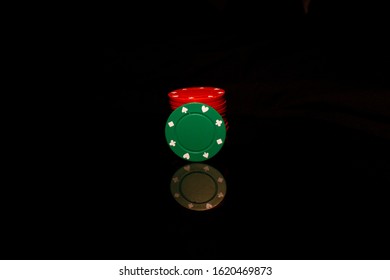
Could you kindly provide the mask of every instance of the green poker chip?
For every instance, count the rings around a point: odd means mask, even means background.
[[[226,136],[226,126],[223,117],[212,107],[203,103],[193,102],[191,103],[187,103],[175,109],[170,115],[166,123],[165,130],[165,134],[167,142],[172,151],[181,158],[188,161],[197,162],[204,161],[213,157],[220,151],[224,144]]]
[[[171,193],[174,199],[182,206],[188,209],[198,211],[202,211],[214,209],[216,207],[222,202],[226,194],[226,182],[224,176],[215,168],[209,165],[202,163],[192,163],[178,169],[172,177],[170,186],[171,188]]]

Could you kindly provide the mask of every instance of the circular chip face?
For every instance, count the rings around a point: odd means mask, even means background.
[[[201,211],[213,209],[222,202],[226,194],[226,181],[222,174],[212,166],[201,163],[192,163],[178,169],[172,177],[170,186],[171,188],[171,192],[175,200],[182,206],[191,210]]]
[[[166,123],[165,130],[166,141],[173,152],[181,158],[189,161],[198,162],[212,158],[214,156],[220,151],[224,144],[226,136],[226,128],[224,118],[212,107],[204,103],[192,102],[183,105],[175,109],[170,115]]]

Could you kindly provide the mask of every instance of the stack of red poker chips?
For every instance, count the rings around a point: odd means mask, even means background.
[[[187,103],[194,102],[198,102],[206,104],[212,107],[221,115],[225,122],[226,130],[228,129],[228,124],[226,116],[227,110],[227,104],[225,96],[225,90],[217,87],[188,87],[186,88],[177,89],[168,93],[169,101],[171,109],[174,110],[179,107]]]

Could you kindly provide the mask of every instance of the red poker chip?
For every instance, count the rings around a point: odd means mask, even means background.
[[[227,103],[225,99],[224,101],[220,102],[216,102],[206,101],[200,103],[202,103],[206,104],[214,108],[226,108]],[[190,102],[183,102],[169,101],[169,103],[171,106],[178,107]]]
[[[204,103],[211,106],[221,106],[226,104],[226,100],[224,99],[220,99],[222,100],[205,100],[202,102],[200,103]],[[181,105],[194,101],[185,101],[169,100],[169,103],[172,104],[181,106]]]
[[[214,108],[215,110],[220,111],[225,111],[227,108],[226,104],[218,105],[214,105],[206,103],[204,103]],[[170,103],[171,108],[174,109],[175,109],[185,104],[186,103],[180,104],[174,103]]]
[[[172,91],[168,93],[168,97],[172,100],[175,100],[187,103],[190,102],[202,102],[208,100],[218,100],[223,99],[225,94],[225,90],[215,87],[186,87],[188,88],[183,88]]]
[[[175,102],[182,103],[199,102],[203,103],[210,102],[220,103],[225,101],[225,99],[220,97],[219,98],[199,97],[195,98],[189,97],[187,98],[170,98],[170,101]]]

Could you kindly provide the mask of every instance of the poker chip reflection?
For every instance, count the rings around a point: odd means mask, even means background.
[[[191,210],[200,211],[210,210],[218,207],[225,197],[226,193],[226,182],[224,176],[215,168],[209,165],[201,163],[192,163],[179,168],[172,177],[170,187],[173,198],[181,205],[186,208]]]

